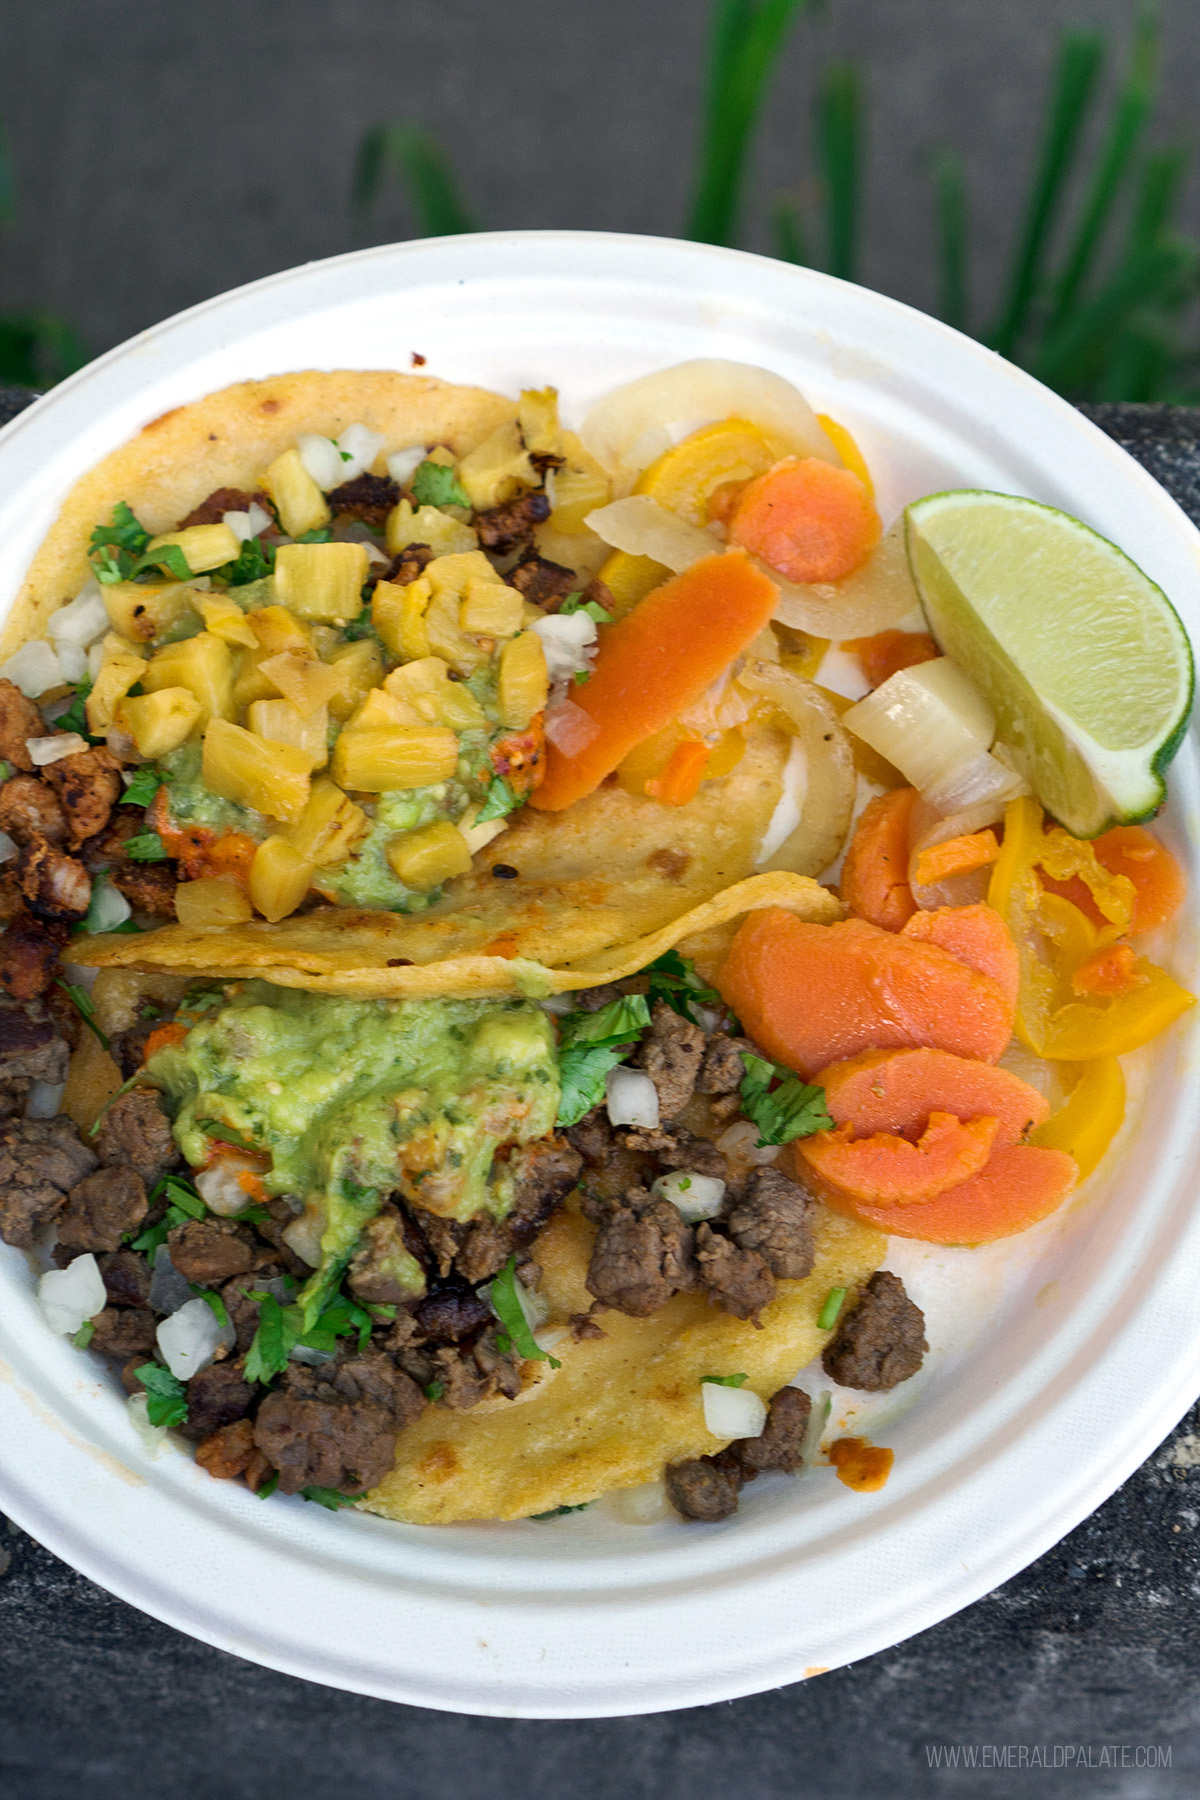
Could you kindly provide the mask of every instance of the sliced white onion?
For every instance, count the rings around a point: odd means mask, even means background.
[[[375,542],[369,542],[365,544],[369,563],[377,565],[389,565],[392,559]]]
[[[88,933],[96,934],[110,931],[130,918],[132,909],[128,900],[112,883],[110,877],[102,871],[93,878],[91,898],[85,922]]]
[[[316,485],[327,492],[338,486],[347,478],[344,472],[348,466],[335,443],[327,437],[311,433],[301,433],[297,440],[297,448],[301,463]]]
[[[426,458],[426,450],[423,444],[395,451],[385,459],[388,472],[392,479],[401,485],[405,484],[420,465]]]
[[[95,1255],[89,1253],[75,1258],[66,1268],[48,1270],[39,1280],[36,1292],[37,1302],[51,1330],[61,1336],[71,1336],[103,1309],[107,1302],[107,1294]]]
[[[610,1491],[603,1499],[604,1510],[620,1522],[631,1525],[646,1526],[670,1520],[674,1515],[667,1496],[664,1480],[657,1479],[630,1488]]]
[[[816,877],[838,856],[850,825],[857,786],[850,743],[833,707],[813,683],[780,665],[755,658],[737,675],[738,685],[751,694],[769,699],[802,745],[805,758],[805,784],[795,826],[769,856],[759,858],[758,866]]]
[[[678,574],[702,558],[721,552],[725,546],[708,532],[689,523],[649,496],[633,495],[592,511],[585,518],[585,524],[612,547],[630,554],[648,556]]]
[[[255,535],[249,510],[229,510],[222,515],[222,522],[231,529],[239,541],[244,543]]]
[[[548,710],[544,717],[545,737],[566,756],[573,756],[586,747],[599,733],[599,724],[583,709],[568,698]]]
[[[0,863],[10,860],[17,854],[17,845],[7,832],[0,831]]]
[[[26,748],[31,760],[36,767],[44,767],[70,756],[86,752],[89,748],[87,740],[77,733],[56,733],[48,736],[26,738]]]
[[[109,618],[98,583],[93,577],[89,579],[76,598],[50,616],[46,628],[47,635],[61,651],[62,643],[69,643],[84,648],[109,630]]]
[[[912,785],[927,791],[988,749],[995,734],[995,720],[990,708],[966,675],[945,657],[899,671],[844,715],[843,725],[898,768]]]
[[[220,1347],[231,1349],[236,1342],[236,1332],[232,1324],[220,1325],[213,1311],[203,1298],[195,1297],[157,1325],[156,1338],[159,1351],[170,1372],[179,1380],[185,1381],[210,1365]]]
[[[597,643],[597,623],[587,611],[582,608],[571,614],[555,613],[535,620],[530,628],[541,642],[546,659],[548,676],[551,684],[569,678],[576,672],[589,666],[586,652]]]
[[[126,1410],[130,1423],[150,1458],[156,1457],[168,1439],[168,1427],[151,1425],[148,1414],[148,1396],[144,1391],[130,1396],[126,1404]]]
[[[343,455],[348,455],[351,460],[343,463],[342,482],[355,479],[371,467],[383,446],[384,437],[360,423],[353,423],[340,434],[336,446]]]
[[[257,536],[272,526],[274,522],[271,514],[257,502],[252,501],[248,513],[252,535]]]
[[[52,1119],[58,1116],[65,1083],[52,1083],[42,1080],[35,1080],[31,1085],[27,1099],[25,1117],[31,1119]]]
[[[324,1214],[316,1204],[310,1202],[306,1207],[285,1229],[281,1235],[284,1241],[293,1252],[312,1267],[318,1267],[321,1261],[321,1240],[324,1229]]]
[[[9,680],[28,698],[37,698],[43,693],[62,685],[65,678],[57,655],[52,645],[43,638],[26,643],[0,667],[0,677]]]
[[[715,1436],[727,1439],[755,1438],[761,1435],[766,1425],[768,1410],[764,1401],[752,1390],[745,1387],[734,1388],[707,1381],[701,1383],[705,1426]]]
[[[841,460],[804,396],[780,376],[762,367],[721,359],[696,359],[656,372],[611,391],[591,409],[579,433],[585,448],[611,471],[644,467],[660,452],[639,442],[646,434],[681,421],[706,422],[732,417],[747,419],[762,430],[781,457],[788,454],[815,456],[836,464]],[[633,461],[635,446],[647,463]]]
[[[641,1071],[622,1066],[610,1070],[606,1077],[606,1104],[609,1121],[614,1126],[636,1126],[650,1129],[657,1128],[660,1122],[659,1101],[657,1091],[649,1075]]]
[[[656,1178],[650,1190],[655,1196],[669,1201],[679,1212],[686,1223],[692,1224],[715,1217],[721,1210],[727,1185],[723,1180],[687,1170],[675,1170]]]
[[[259,1165],[249,1160],[236,1156],[223,1156],[215,1162],[195,1175],[194,1181],[197,1191],[211,1211],[226,1217],[242,1212],[250,1203],[250,1197],[238,1178],[245,1173],[258,1173]]]
[[[985,750],[950,770],[924,792],[925,799],[940,813],[947,816],[968,812],[977,813],[986,807],[991,809],[991,816],[984,823],[1000,818],[1008,801],[1031,791],[1025,778]]]
[[[909,569],[901,516],[883,537],[862,566],[836,583],[800,584],[789,582],[770,566],[752,559],[779,587],[780,600],[773,617],[789,627],[838,642],[869,635],[896,626],[919,602]]]
[[[148,1300],[151,1308],[162,1315],[172,1315],[190,1302],[193,1296],[187,1279],[174,1267],[169,1250],[165,1244],[159,1247],[155,1255]]]

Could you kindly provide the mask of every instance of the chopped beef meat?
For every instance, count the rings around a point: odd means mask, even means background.
[[[262,491],[251,492],[234,488],[222,487],[214,491],[176,526],[176,530],[188,529],[193,526],[220,523],[227,511],[246,512],[255,502],[272,517],[271,503]]]
[[[464,1235],[463,1227],[452,1220],[445,1219],[413,1205],[409,1214],[425,1245],[428,1260],[442,1278],[450,1274]]]
[[[198,1444],[195,1455],[197,1463],[216,1479],[235,1479],[247,1472],[256,1453],[253,1422],[244,1416],[219,1428]]]
[[[651,1030],[639,1047],[635,1060],[649,1074],[658,1095],[660,1116],[665,1122],[675,1118],[691,1098],[704,1054],[705,1035],[700,1027],[690,1022],[663,1001],[656,1000],[652,1009]]]
[[[89,1347],[124,1364],[135,1358],[141,1364],[156,1353],[156,1317],[148,1308],[138,1307],[116,1308],[109,1304],[93,1320],[95,1328]]]
[[[81,1142],[71,1121],[64,1116],[51,1121],[11,1120],[0,1125],[0,1237],[7,1244],[26,1249],[32,1247],[35,1231],[55,1218],[66,1204],[69,1191],[96,1166],[96,1156]]]
[[[266,1204],[268,1216],[260,1219],[256,1227],[258,1234],[273,1246],[275,1260],[284,1266],[274,1273],[281,1274],[285,1272],[303,1282],[312,1272],[311,1266],[296,1254],[284,1238],[284,1232],[295,1223],[299,1207],[284,1196],[269,1198]],[[268,1271],[260,1270],[253,1285],[259,1286]]]
[[[149,1299],[151,1273],[146,1257],[127,1248],[101,1255],[98,1262],[110,1307],[144,1307]]]
[[[188,1416],[181,1429],[183,1435],[197,1441],[245,1417],[254,1401],[255,1389],[245,1380],[243,1363],[239,1360],[216,1361],[189,1379],[186,1385]]]
[[[594,1108],[566,1132],[567,1139],[588,1164],[604,1165],[618,1150],[616,1135],[605,1108],[603,1104]]]
[[[48,733],[39,710],[33,701],[24,696],[17,686],[6,678],[0,678],[0,758],[16,770],[31,772],[34,766],[27,748],[27,739],[43,737]]]
[[[375,1485],[392,1468],[397,1431],[420,1415],[425,1400],[414,1382],[381,1353],[368,1354],[315,1369],[293,1364],[285,1373],[282,1387],[266,1395],[255,1420],[255,1445],[280,1472],[280,1487],[284,1493],[295,1493],[312,1484],[358,1494]]]
[[[574,1009],[590,1013],[595,1013],[623,997],[621,989],[614,984],[604,984],[596,987],[576,991],[571,997]]]
[[[110,872],[111,883],[123,894],[132,907],[157,918],[174,919],[176,915],[175,893],[178,882],[178,873],[174,862],[162,862],[155,864],[142,864],[125,861],[114,864]]]
[[[405,1304],[413,1299],[411,1260],[400,1213],[394,1205],[386,1205],[365,1227],[361,1243],[349,1266],[349,1285],[359,1300],[379,1304]]]
[[[698,1092],[710,1095],[726,1095],[737,1091],[744,1077],[743,1054],[755,1052],[748,1040],[717,1032],[708,1038],[703,1061],[696,1085]]]
[[[71,923],[85,915],[91,899],[91,880],[83,864],[55,847],[45,837],[35,834],[19,850],[14,863],[14,871],[26,904],[38,920],[50,923]]]
[[[168,1120],[154,1091],[139,1086],[115,1099],[103,1115],[95,1147],[103,1164],[130,1166],[140,1175],[149,1190],[166,1173],[177,1166],[180,1160]]]
[[[579,578],[575,571],[563,565],[558,564],[531,551],[525,554],[505,577],[506,582],[516,588],[525,599],[549,612],[556,611],[566,596],[580,589]]]
[[[253,1231],[247,1226],[225,1219],[190,1219],[169,1230],[167,1243],[173,1266],[188,1282],[209,1288],[235,1277],[247,1274],[271,1254],[258,1245]]]
[[[175,1010],[173,1005],[165,1004],[162,1012],[154,1011],[150,1017],[139,1018],[128,1030],[111,1038],[111,1052],[126,1080],[137,1072],[146,1060],[146,1045],[152,1033],[168,1020]]]
[[[634,1317],[646,1317],[660,1309],[676,1292],[696,1286],[696,1276],[692,1261],[693,1233],[669,1201],[652,1199],[647,1190],[632,1189],[623,1204],[611,1207],[599,1224],[586,1279],[587,1290],[605,1305]]]
[[[53,982],[58,968],[58,957],[69,936],[69,926],[65,923],[47,923],[22,906],[12,918],[0,940],[0,985],[13,999],[26,1001],[46,992]]]
[[[521,1391],[522,1385],[519,1368],[513,1354],[499,1351],[494,1330],[486,1330],[469,1348],[443,1347],[435,1350],[430,1358],[433,1380],[441,1385],[439,1403],[452,1410],[468,1410],[487,1398],[498,1394],[513,1400]]]
[[[827,1373],[842,1386],[872,1391],[888,1390],[914,1375],[920,1367],[928,1346],[924,1336],[924,1313],[908,1298],[901,1280],[889,1271],[877,1271],[863,1287],[855,1304],[844,1312],[835,1335],[823,1352],[822,1363]]]
[[[811,1398],[803,1390],[784,1386],[770,1401],[766,1425],[760,1437],[736,1440],[735,1444],[744,1480],[750,1480],[758,1473],[770,1471],[794,1472],[802,1465],[804,1445],[811,1413]]]
[[[665,1476],[667,1497],[676,1512],[686,1519],[704,1522],[717,1522],[736,1513],[741,1483],[737,1472],[719,1466],[712,1458],[702,1457],[666,1465]]]
[[[58,1245],[80,1252],[116,1252],[125,1234],[135,1231],[145,1218],[148,1209],[145,1185],[139,1175],[130,1167],[103,1167],[86,1177],[71,1190],[67,1207],[58,1218]]]
[[[472,1221],[455,1256],[455,1268],[466,1281],[473,1283],[485,1280],[495,1274],[504,1266],[515,1247],[515,1240],[509,1220],[500,1221],[484,1216]]]
[[[678,1125],[657,1128],[631,1128],[622,1132],[620,1140],[626,1148],[654,1156],[665,1170],[681,1169],[727,1181],[729,1172],[725,1158],[710,1140],[696,1135]]]
[[[126,846],[131,838],[145,833],[147,826],[147,808],[117,804],[104,827],[80,847],[80,855],[89,865],[98,860],[120,859],[125,856]]]
[[[542,490],[533,490],[495,508],[475,512],[472,522],[484,549],[503,554],[532,541],[536,526],[547,521],[552,510],[549,496]]]
[[[755,1318],[775,1296],[775,1280],[766,1262],[757,1251],[741,1249],[706,1223],[700,1225],[696,1233],[696,1258],[702,1283],[723,1308],[741,1319]]]
[[[15,1005],[0,995],[0,1086],[8,1087],[15,1083],[27,1085],[36,1079],[57,1085],[66,1081],[70,1051],[55,1019],[40,999],[31,999],[22,1006]]]
[[[247,1291],[264,1291],[263,1284],[279,1278],[284,1272],[278,1265],[273,1264],[255,1269],[252,1277],[236,1277],[220,1288],[220,1296],[237,1335],[236,1354],[244,1354],[249,1350],[258,1327],[260,1308],[259,1303],[248,1298]]]
[[[372,526],[382,529],[388,515],[400,500],[400,485],[389,477],[363,473],[352,480],[341,484],[326,495],[327,503],[334,514],[348,514]]]
[[[405,586],[418,579],[434,556],[430,545],[414,543],[404,547],[395,558],[380,578],[394,585]]]
[[[740,1198],[728,1220],[729,1235],[742,1250],[757,1251],[777,1278],[802,1279],[810,1273],[814,1264],[813,1203],[805,1190],[775,1167],[755,1168],[748,1177]]]
[[[563,1136],[554,1135],[517,1148],[510,1159],[509,1169],[513,1178],[513,1203],[506,1222],[517,1245],[529,1242],[549,1217],[557,1205],[575,1187],[582,1165],[582,1156]]]
[[[464,1283],[446,1286],[427,1296],[418,1303],[412,1316],[422,1338],[435,1344],[456,1343],[479,1332],[494,1317],[486,1300]]]
[[[66,836],[67,824],[63,810],[53,789],[43,781],[24,773],[16,773],[0,786],[0,827],[19,845],[27,843],[35,836],[40,836],[59,846]]]
[[[123,790],[120,775],[121,764],[104,745],[74,755],[63,757],[44,768],[43,775],[56,792],[66,820],[69,846],[74,851],[105,827]]]
[[[665,1474],[668,1500],[684,1519],[708,1522],[724,1519],[736,1511],[741,1487],[760,1473],[771,1471],[793,1472],[802,1465],[804,1443],[811,1411],[810,1397],[801,1390],[785,1387],[771,1399],[763,1432],[759,1437],[734,1440],[714,1457],[706,1456],[667,1466]]]

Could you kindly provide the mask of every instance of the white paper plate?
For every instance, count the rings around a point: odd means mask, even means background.
[[[532,1717],[619,1715],[716,1701],[769,1688],[868,1655],[948,1616],[1029,1563],[1110,1494],[1167,1433],[1200,1389],[1200,1228],[1193,1203],[1200,1160],[1196,1024],[1184,1020],[1137,1063],[1133,1118],[1101,1173],[1060,1216],[1009,1244],[973,1253],[897,1243],[890,1261],[926,1309],[933,1353],[920,1377],[859,1416],[897,1453],[891,1482],[878,1495],[854,1495],[827,1470],[754,1484],[735,1519],[718,1526],[622,1526],[601,1509],[544,1524],[420,1530],[274,1499],[211,1480],[174,1446],[150,1461],[132,1432],[116,1385],[39,1321],[25,1258],[0,1246],[0,1506],[51,1550],[130,1603],[224,1650],[319,1682],[433,1708]],[[0,436],[0,599],[6,605],[69,484],[155,415],[237,380],[308,366],[407,367],[415,350],[435,374],[503,389],[557,383],[568,423],[614,384],[685,358],[714,355],[772,366],[854,431],[876,476],[885,520],[911,498],[945,486],[976,485],[1026,494],[1066,509],[1118,542],[1169,593],[1197,638],[1200,536],[1152,478],[1069,406],[978,345],[894,302],[813,273],[733,252],[657,240],[584,234],[511,232],[371,250],[278,276],[202,306],[114,351],[55,391]],[[1165,833],[1198,882],[1197,746],[1190,737],[1176,764]],[[1185,931],[1171,953],[1175,970],[1195,984],[1195,931]]]

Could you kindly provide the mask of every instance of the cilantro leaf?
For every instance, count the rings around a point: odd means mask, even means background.
[[[433,1380],[423,1390],[427,1400],[435,1401],[441,1398],[445,1390],[445,1383],[439,1380]]]
[[[173,1222],[169,1212],[162,1219],[129,1240],[129,1248],[146,1254],[149,1265],[153,1270],[158,1249],[165,1243]]]
[[[314,527],[297,537],[294,541],[299,544],[326,543],[332,541],[332,530],[327,527]]]
[[[61,731],[72,732],[87,737],[89,742],[96,743],[103,740],[92,737],[89,732],[86,711],[86,700],[93,686],[91,679],[85,676],[83,680],[74,687],[72,701],[66,710],[57,716],[56,725]]]
[[[360,614],[341,628],[343,636],[347,641],[354,642],[371,637],[374,633],[373,621],[370,606],[365,606]]]
[[[651,1003],[660,999],[693,1023],[700,1023],[693,1012],[696,1004],[720,1008],[724,1004],[718,991],[704,982],[697,973],[691,960],[672,949],[648,965],[649,988],[648,993]]]
[[[303,1329],[303,1321],[299,1307],[282,1308],[274,1296],[264,1291],[248,1290],[247,1297],[258,1302],[260,1308],[259,1323],[246,1358],[245,1379],[249,1382],[269,1383],[286,1368],[290,1352],[300,1340]]]
[[[229,1326],[229,1315],[224,1302],[219,1294],[195,1283],[189,1283],[193,1294],[207,1303],[212,1311],[218,1325],[223,1328]]]
[[[316,1486],[308,1486],[301,1490],[302,1497],[307,1501],[318,1504],[332,1511],[336,1511],[354,1505],[358,1496],[348,1496],[338,1489]]]
[[[700,1378],[702,1384],[718,1385],[736,1389],[742,1388],[748,1379],[748,1373],[740,1372],[723,1376],[707,1375]]]
[[[74,1346],[81,1349],[86,1349],[90,1343],[96,1329],[94,1320],[88,1319],[72,1336],[71,1341]]]
[[[144,765],[138,769],[120,799],[121,805],[148,807],[154,802],[162,782],[162,778],[158,770],[151,765]]]
[[[611,624],[614,616],[597,601],[584,601],[581,592],[568,595],[558,609],[560,614],[570,615],[579,611],[583,611],[598,624]]]
[[[825,1093],[821,1087],[803,1083],[791,1070],[748,1053],[742,1053],[745,1073],[739,1089],[743,1111],[759,1128],[759,1147],[785,1144],[797,1138],[832,1129],[833,1121],[826,1108]]]
[[[103,547],[117,547],[136,557],[142,553],[150,541],[150,534],[140,523],[127,503],[122,501],[115,504],[112,515],[113,523],[110,527],[99,526],[91,533],[90,544],[93,549]]]
[[[475,819],[477,825],[505,816],[524,804],[522,798],[515,793],[507,781],[501,776],[495,776],[490,782],[481,808]]]
[[[624,1048],[600,1045],[567,1047],[559,1052],[560,1100],[556,1124],[564,1129],[578,1122],[605,1098],[606,1075],[621,1062]]]
[[[258,1487],[255,1491],[257,1498],[265,1500],[275,1493],[279,1484],[279,1472],[276,1468]]]
[[[168,854],[160,836],[157,832],[150,832],[130,838],[125,845],[126,856],[133,861],[146,863],[163,861],[167,859]]]
[[[193,578],[193,572],[180,545],[168,544],[148,551],[137,559],[132,568],[131,579],[151,569],[166,569],[177,581],[186,582]]]
[[[243,541],[238,557],[214,571],[214,575],[229,586],[242,586],[263,579],[273,572],[276,552],[273,546],[263,545],[257,536]]]
[[[94,1006],[86,989],[77,984],[68,983],[59,977],[55,983],[65,992],[89,1029],[97,1039],[105,1051],[109,1050],[111,1042],[96,1022]]]
[[[636,1040],[651,1023],[650,1009],[646,996],[639,994],[621,996],[595,1012],[578,1011],[567,1014],[560,1020],[560,1045],[571,1047],[581,1045],[611,1045],[628,1043]]]
[[[521,1303],[516,1286],[516,1254],[510,1256],[504,1267],[489,1283],[488,1296],[492,1307],[505,1330],[497,1336],[498,1347],[504,1352],[511,1348],[522,1358],[528,1360],[547,1360],[553,1369],[561,1368],[561,1363],[538,1345]]]
[[[135,1372],[146,1391],[149,1422],[154,1426],[176,1427],[187,1420],[188,1406],[184,1384],[166,1368],[156,1362],[139,1366]]]
[[[440,507],[454,505],[470,507],[471,501],[452,467],[426,460],[418,466],[411,480],[411,491],[418,506],[429,505]]]

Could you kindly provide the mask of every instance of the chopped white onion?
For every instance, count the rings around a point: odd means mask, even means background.
[[[678,574],[702,558],[721,552],[724,546],[708,532],[689,523],[649,496],[633,495],[592,511],[585,518],[585,524],[612,547],[630,554],[648,556]]]
[[[166,1245],[161,1245],[155,1254],[148,1300],[152,1309],[163,1315],[171,1315],[190,1302],[193,1297],[189,1283],[180,1271],[176,1270]]]
[[[11,681],[28,698],[37,698],[43,693],[62,685],[64,678],[58,656],[50,643],[43,639],[27,642],[0,667],[0,677]]]
[[[47,736],[26,738],[26,749],[35,767],[44,767],[70,756],[86,752],[89,748],[87,740],[77,733],[56,733]]]
[[[89,1253],[75,1258],[65,1269],[53,1269],[43,1274],[37,1285],[36,1299],[50,1329],[59,1335],[70,1336],[77,1332],[83,1324],[101,1311],[107,1303],[107,1294],[95,1255]]]
[[[593,741],[599,732],[599,725],[585,710],[567,698],[547,711],[544,717],[545,737],[567,756],[575,755]]]
[[[63,643],[69,643],[84,649],[110,629],[109,619],[98,581],[91,577],[76,598],[50,616],[46,628],[47,636],[54,642],[60,653]]]
[[[389,565],[392,559],[375,542],[367,542],[365,546],[369,563],[380,565]]]
[[[955,767],[924,792],[924,798],[944,817],[969,812],[973,815],[985,808],[991,809],[991,817],[982,823],[988,823],[1000,818],[1008,801],[1031,791],[1022,776],[985,750]],[[961,831],[981,829],[980,824],[969,827],[963,826]]]
[[[779,587],[780,599],[773,617],[789,627],[838,642],[875,633],[897,625],[919,603],[908,563],[902,517],[886,533],[862,566],[836,583],[800,584],[789,582],[767,564],[757,564]]]
[[[159,1351],[170,1372],[179,1380],[185,1381],[210,1365],[219,1347],[232,1348],[236,1342],[236,1332],[232,1325],[220,1326],[213,1311],[203,1298],[195,1297],[157,1325],[156,1338]]]
[[[340,434],[336,444],[339,452],[351,459],[343,464],[342,482],[352,480],[369,469],[374,462],[385,441],[383,436],[371,430],[362,423],[353,423]]]
[[[257,536],[274,525],[273,516],[263,507],[253,500],[248,510],[252,535]]]
[[[716,1217],[722,1206],[727,1184],[721,1179],[707,1176],[688,1170],[674,1170],[659,1177],[653,1182],[651,1190],[655,1196],[670,1201],[676,1208],[686,1223],[693,1224]]]
[[[812,1403],[802,1448],[802,1461],[805,1466],[812,1466],[819,1456],[823,1434],[832,1412],[832,1395],[828,1388],[820,1391]],[[799,1381],[790,1384],[800,1387]]]
[[[324,1229],[324,1215],[319,1207],[311,1202],[281,1233],[283,1240],[293,1252],[312,1267],[318,1267],[321,1261],[321,1240]]]
[[[194,1179],[196,1189],[210,1210],[222,1216],[230,1216],[244,1211],[250,1203],[250,1196],[238,1178],[244,1173],[257,1172],[259,1165],[238,1156],[222,1156],[207,1168],[198,1172]]]
[[[641,1071],[621,1066],[609,1071],[606,1077],[606,1104],[609,1121],[614,1126],[627,1125],[656,1129],[660,1122],[659,1101],[657,1091],[649,1075]]]
[[[27,1100],[25,1116],[31,1119],[53,1119],[59,1115],[65,1083],[53,1083],[35,1079],[30,1088]]]
[[[156,1457],[168,1438],[168,1427],[151,1425],[148,1414],[148,1396],[144,1391],[130,1396],[126,1404],[127,1417],[150,1458]]]
[[[80,986],[90,994],[99,974],[99,968],[90,968],[65,962],[63,966],[63,973],[69,983]]]
[[[332,439],[317,434],[303,433],[297,438],[297,448],[301,463],[316,485],[327,492],[341,484],[347,477],[344,472],[348,466]]]
[[[781,1153],[781,1147],[773,1145],[758,1146],[759,1128],[750,1121],[740,1120],[729,1126],[716,1141],[716,1147],[735,1167],[730,1171],[735,1175],[756,1166],[764,1166],[777,1161]]]
[[[132,909],[128,900],[112,883],[107,873],[102,872],[93,877],[91,898],[85,922],[88,933],[96,934],[110,931],[130,918]]]
[[[240,542],[245,542],[255,535],[249,510],[231,510],[222,514],[222,521],[234,534]]]
[[[0,830],[0,863],[10,860],[17,854],[17,845],[8,833]]]
[[[945,657],[898,671],[844,715],[843,724],[901,771],[911,784],[926,791],[987,750],[995,736],[995,719],[986,701],[966,675]]]
[[[588,666],[586,651],[597,643],[597,623],[585,609],[568,614],[551,614],[533,621],[531,629],[541,642],[546,659],[548,676],[551,684],[569,678],[576,672]]]
[[[705,1423],[709,1432],[718,1437],[729,1439],[755,1438],[761,1435],[766,1424],[768,1410],[764,1401],[752,1390],[745,1387],[728,1387],[715,1382],[705,1381],[701,1383]]]
[[[336,1353],[312,1348],[301,1344],[296,1344],[288,1353],[290,1360],[310,1366],[318,1366],[336,1360]]]
[[[392,479],[401,485],[405,484],[426,458],[426,449],[422,444],[395,451],[385,459],[388,472]]]
[[[646,1526],[663,1522],[674,1516],[667,1496],[664,1480],[658,1479],[629,1488],[611,1491],[603,1497],[604,1510],[623,1524]]]
[[[75,643],[63,640],[57,644],[57,653],[64,680],[71,683],[81,682],[89,668],[88,653],[85,648]]]
[[[656,372],[611,391],[594,406],[581,427],[580,438],[589,452],[611,471],[644,467],[659,453],[656,437],[645,443],[646,434],[681,421],[713,421],[733,417],[747,419],[764,432],[780,456],[798,454],[837,463],[841,460],[804,396],[781,376],[760,367],[723,359],[696,359]],[[645,463],[633,462],[634,447],[647,458]]]
[[[843,726],[829,701],[812,682],[776,663],[754,658],[738,675],[738,685],[746,692],[770,701],[804,748],[804,788],[800,796],[798,767],[789,756],[798,804],[797,821],[770,854],[760,853],[757,866],[815,877],[836,859],[851,824],[857,785],[852,750]],[[773,818],[772,825],[787,824],[787,812],[779,819]]]

